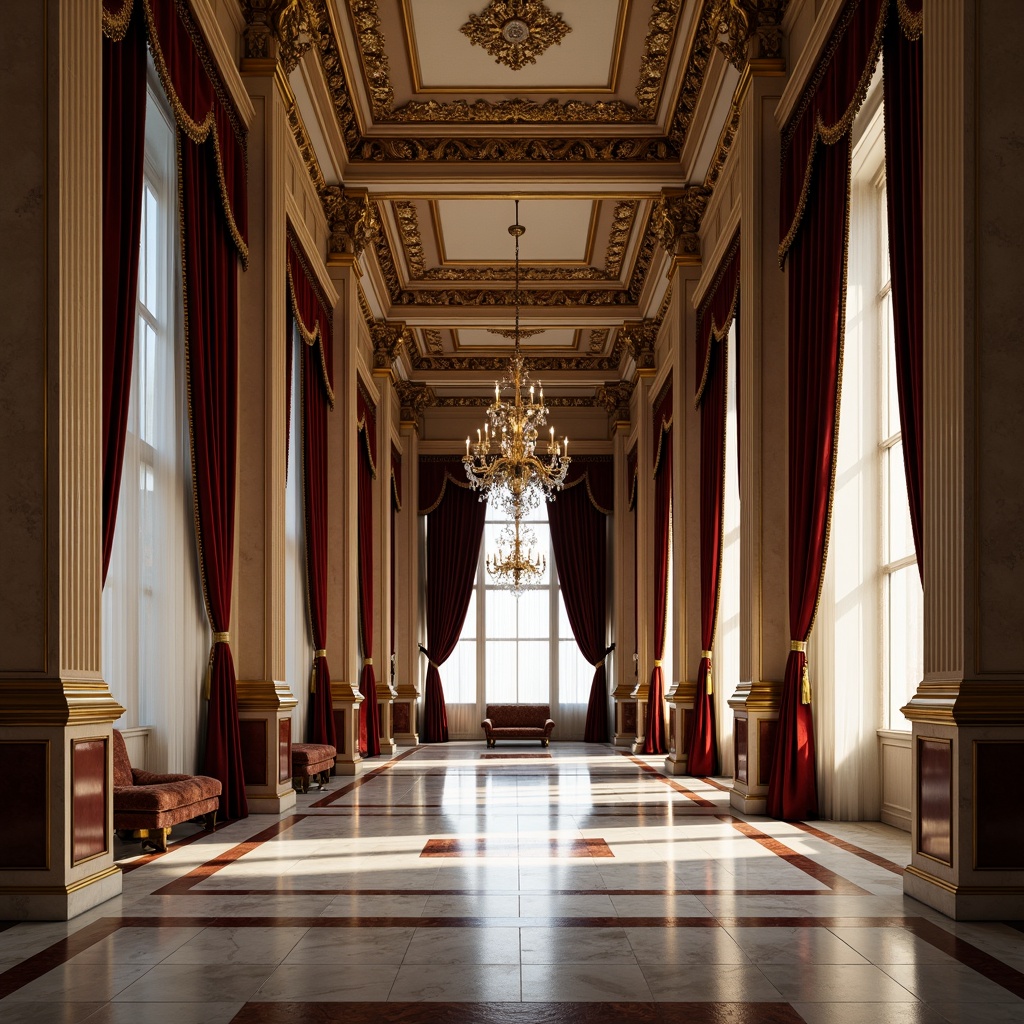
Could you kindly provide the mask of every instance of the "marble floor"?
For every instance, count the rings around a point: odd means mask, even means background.
[[[665,777],[662,758],[640,759],[610,747],[556,742],[549,750],[508,744],[489,752],[480,742],[414,748],[375,762],[357,779],[334,778],[325,791],[300,795],[295,810],[280,816],[253,816],[208,834],[179,827],[167,854],[140,855],[138,847],[119,846],[123,894],[69,923],[0,923],[0,1020],[5,1024],[291,1024],[573,1022],[577,1024],[800,1022],[815,1024],[977,1024],[1024,1021],[1024,934],[1017,923],[954,923],[902,894],[901,871],[909,859],[909,835],[879,823],[787,823],[736,814],[729,806],[728,781]]]

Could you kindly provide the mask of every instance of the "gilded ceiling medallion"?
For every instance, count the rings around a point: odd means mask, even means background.
[[[481,14],[470,16],[469,21],[459,29],[475,45],[479,45],[499,63],[513,70],[519,70],[527,64],[531,64],[552,45],[558,44],[572,30],[559,15],[549,10],[543,0],[493,0]]]
[[[516,331],[512,330],[489,329],[489,333],[493,334],[500,337],[512,340],[516,337]],[[542,329],[530,330],[520,329],[517,334],[521,339],[528,338],[544,333]]]

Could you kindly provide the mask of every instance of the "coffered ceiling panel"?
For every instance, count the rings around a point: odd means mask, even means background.
[[[481,329],[460,329],[454,332],[455,351],[468,355],[477,355],[484,351],[503,348],[511,350],[514,344],[514,331],[511,325],[507,328]],[[557,350],[567,354],[577,348],[581,331],[564,328],[552,329],[521,329],[520,336],[522,348],[537,350],[544,349]]]

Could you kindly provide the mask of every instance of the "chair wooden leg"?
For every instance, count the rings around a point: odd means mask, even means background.
[[[204,815],[205,827],[204,825],[206,831],[211,832],[215,831],[216,825],[216,821],[217,811],[211,811]]]

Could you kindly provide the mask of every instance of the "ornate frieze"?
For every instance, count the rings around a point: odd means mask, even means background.
[[[591,354],[596,354],[600,353],[604,350],[607,343],[609,333],[608,329],[591,329],[589,339],[589,350]]]
[[[394,93],[390,78],[390,72],[376,0],[349,0],[349,7],[356,32],[365,80],[367,84],[374,116],[386,116],[393,107]]]
[[[425,256],[415,203],[409,201],[395,201],[394,211],[410,277],[421,278],[425,270]]]
[[[288,75],[295,69],[302,57],[312,46],[310,11],[306,0],[246,0],[243,10],[246,21],[246,27],[243,32],[246,57],[259,59],[278,58]]]
[[[370,328],[370,332],[373,349],[373,369],[390,371],[398,357],[399,353],[409,336],[409,330],[403,322],[375,321]]]
[[[397,380],[395,385],[400,407],[400,418],[403,423],[416,422],[426,409],[435,404],[436,399],[431,388],[424,383],[405,380]]]
[[[682,255],[700,258],[699,228],[712,191],[707,187],[693,185],[680,190],[664,190],[655,207],[653,217],[658,240],[670,255]]]
[[[605,273],[612,277],[617,277],[621,270],[627,244],[639,206],[639,200],[626,200],[616,203],[613,223],[609,235],[605,256]]]
[[[742,71],[749,58],[781,58],[781,23],[787,0],[714,0],[714,16],[718,33],[717,46],[733,66]]]
[[[450,356],[438,357],[427,356],[416,353],[411,357],[412,369],[434,371],[468,371],[505,372],[508,367],[508,355],[463,357]],[[610,357],[576,356],[528,356],[529,371],[583,371],[615,372],[618,368],[619,358],[614,354]]]
[[[443,340],[441,331],[430,329],[423,329],[422,334],[426,352],[432,355],[443,355],[444,351]]]
[[[329,250],[331,254],[346,254],[358,258],[367,246],[373,244],[382,235],[381,226],[376,207],[365,190],[347,189],[343,186],[328,185],[321,192],[321,198],[331,231]]]
[[[656,320],[646,319],[645,320],[624,324],[621,330],[620,335],[635,363],[637,369],[643,370],[655,368],[655,346],[659,324]]]
[[[611,419],[616,422],[628,422],[630,418],[630,404],[634,386],[632,382],[621,380],[614,380],[607,382],[596,389],[596,400],[599,405],[606,409]]]
[[[460,30],[473,44],[481,47],[499,63],[513,70],[519,70],[527,64],[535,64],[537,58],[553,45],[558,45],[571,30],[560,15],[550,10],[542,0],[493,0],[480,14],[472,14]]]

